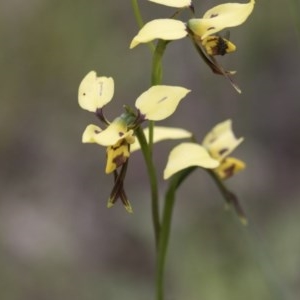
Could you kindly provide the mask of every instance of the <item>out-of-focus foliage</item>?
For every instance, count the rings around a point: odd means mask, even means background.
[[[129,1],[112,1],[6,0],[0,2],[0,83],[1,89],[0,138],[0,298],[8,300],[57,299],[153,299],[154,252],[147,181],[140,152],[132,155],[125,187],[134,210],[134,215],[127,215],[120,204],[109,210],[105,206],[113,182],[104,175],[105,151],[95,145],[81,145],[81,133],[90,119],[90,114],[81,110],[77,103],[77,91],[80,81],[87,72],[93,69],[101,75],[114,77],[116,84],[114,101],[107,111],[108,115],[114,116],[114,109],[120,110],[123,104],[132,105],[139,94],[149,87],[150,53],[145,45],[129,51],[129,43],[138,30]],[[221,59],[227,68],[239,70],[235,77],[243,91],[242,95],[237,95],[226,80],[211,73],[188,42],[184,40],[169,45],[164,60],[164,84],[184,86],[192,90],[189,97],[174,116],[163,124],[184,127],[195,132],[198,140],[215,124],[229,118],[233,119],[238,136],[245,136],[245,141],[238,151],[238,156],[247,162],[247,170],[227,183],[237,193],[248,213],[250,224],[248,228],[243,228],[231,213],[224,212],[221,196],[205,172],[198,171],[183,186],[178,196],[167,268],[168,299],[246,300],[259,299],[298,299],[300,292],[300,241],[299,236],[300,158],[299,111],[300,45],[297,15],[290,13],[296,10],[297,2],[257,1],[254,12],[246,24],[231,31],[231,40],[239,47],[237,52]],[[145,21],[170,15],[170,9],[140,0]],[[169,151],[176,143],[157,145],[157,163],[161,175]],[[211,1],[194,1],[196,12],[200,15],[212,5]]]

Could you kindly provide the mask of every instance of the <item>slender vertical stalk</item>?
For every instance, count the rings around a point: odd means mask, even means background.
[[[154,52],[152,66],[151,82],[151,86],[161,84],[162,78],[162,65],[161,61],[166,47],[166,42],[161,40],[158,42]],[[155,181],[153,175],[153,180],[151,183],[152,215],[155,230],[156,244],[156,249],[158,248],[160,225],[159,199],[158,194],[157,180],[155,175]],[[153,138],[155,122],[151,121],[149,123],[149,140],[148,144],[149,148],[149,156],[151,157],[152,167],[151,169],[155,170],[152,157],[153,153]]]
[[[159,204],[158,189],[157,176],[155,166],[153,162],[152,154],[153,136],[154,123],[149,121],[149,142],[147,143],[146,139],[142,130],[139,128],[136,133],[140,143],[142,152],[145,160],[150,183],[151,195],[151,201],[152,219],[154,230],[156,250],[157,250],[159,237],[160,225]],[[150,43],[150,48],[153,55],[153,59],[151,77],[151,86],[157,84],[161,81],[161,60],[163,52],[154,51],[153,43]],[[143,22],[137,0],[132,0],[132,5],[136,20],[140,28],[143,26]]]
[[[157,255],[156,280],[156,300],[164,300],[164,278],[167,252],[170,234],[171,228],[171,224],[173,212],[175,201],[176,192],[181,183],[185,180],[185,178],[195,170],[195,167],[191,167],[180,172],[176,174],[171,178],[168,189],[166,193],[165,199],[165,203],[162,218],[160,234],[158,251]]]
[[[176,188],[175,180],[170,185],[170,186],[166,194],[165,203],[162,219],[160,236],[159,240],[159,244],[157,256],[156,281],[156,300],[164,300],[164,280],[165,266],[168,246],[171,226],[172,215],[175,201],[175,196]]]
[[[138,3],[138,0],[132,0],[131,3],[132,1],[132,6],[135,18],[137,23],[140,29],[142,27],[144,23],[141,15]]]
[[[139,127],[136,131],[136,135],[138,139],[141,146],[141,148],[145,161],[149,178],[150,184],[152,204],[152,219],[154,231],[156,250],[158,247],[159,238],[160,224],[158,204],[158,198],[157,177],[156,170],[153,161],[149,146],[146,140],[143,130]]]
[[[172,216],[175,200],[175,196],[177,188],[185,177],[190,173],[190,170],[186,170],[175,175],[171,181],[165,199],[165,203],[162,218],[162,222],[160,222],[159,202],[156,170],[153,161],[153,139],[155,122],[151,121],[149,123],[149,138],[147,143],[145,136],[141,128],[137,129],[136,134],[139,140],[146,164],[150,181],[152,206],[152,218],[154,229],[156,245],[156,253],[157,257],[156,264],[156,300],[164,300],[164,274],[167,251],[170,233]],[[151,77],[151,86],[162,84],[162,59],[168,42],[163,40],[159,40],[153,53]],[[137,0],[132,0],[134,12],[138,24],[141,28],[143,24],[137,1]]]

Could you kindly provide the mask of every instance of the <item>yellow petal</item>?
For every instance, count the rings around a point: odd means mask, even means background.
[[[114,80],[110,77],[97,77],[96,71],[90,71],[84,78],[80,84],[78,94],[78,99],[80,107],[84,109],[95,113],[98,108],[101,108],[109,102],[110,102],[113,96],[114,92]]]
[[[198,166],[204,168],[213,169],[219,166],[219,162],[211,157],[206,149],[200,145],[193,143],[182,143],[174,148],[170,153],[166,167],[164,171],[164,179],[167,179],[176,173],[186,168],[194,166]]]
[[[112,172],[117,168],[124,164],[130,156],[129,147],[125,140],[123,140],[112,146],[107,147],[107,162],[106,166],[105,173],[108,174]]]
[[[220,166],[215,169],[214,170],[214,171],[220,178],[224,180],[229,178],[234,175],[243,170],[246,166],[244,162],[238,159],[231,157],[227,157],[221,162]]]
[[[182,87],[172,86],[156,85],[158,86],[153,86],[145,92],[139,96],[135,103],[136,108],[144,115],[146,119],[156,121],[164,119],[168,117],[173,114],[177,107],[179,102],[191,91]]]
[[[172,19],[157,19],[146,23],[136,36],[133,39],[130,45],[130,49],[135,47],[141,43],[146,43],[156,39],[171,40],[175,40],[183,38],[187,35],[186,27],[184,23],[180,21]]]
[[[123,139],[128,140],[126,139],[130,140],[130,137],[133,137],[133,130],[131,130],[127,131],[127,126],[125,122],[121,119],[117,118],[104,130],[102,131],[98,134],[93,137],[95,142],[103,146],[112,146],[116,144],[118,142]]]
[[[156,143],[165,140],[171,140],[188,138],[192,136],[192,133],[186,130],[180,128],[166,127],[155,126],[154,129],[153,139],[153,143]],[[137,139],[131,146],[130,151],[132,152],[140,149],[140,145]],[[143,130],[147,141],[148,143],[149,135],[149,130],[150,129],[146,128]]]
[[[102,130],[101,128],[95,125],[91,124],[87,126],[82,136],[82,143],[96,143],[95,138]]]
[[[255,0],[251,0],[247,3],[229,3],[218,5],[207,11],[201,19],[193,19],[189,20],[187,25],[190,30],[195,34],[199,36],[203,39],[209,35],[213,34],[222,30],[225,28],[238,26],[244,22],[252,12],[254,6]]]
[[[215,159],[221,160],[232,152],[245,138],[241,138],[237,139],[234,134],[232,130],[232,122],[230,119],[216,125],[205,137],[202,144],[209,152]]]
[[[191,0],[150,0],[148,1],[153,2],[159,4],[160,4],[171,7],[180,8],[187,7],[191,6],[192,2]]]

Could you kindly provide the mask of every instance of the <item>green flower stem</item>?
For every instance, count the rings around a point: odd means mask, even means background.
[[[162,58],[164,54],[168,41],[162,40],[158,40],[153,56],[152,63],[151,85],[152,86],[160,84],[161,84],[162,80]]]
[[[161,84],[162,80],[162,59],[167,45],[167,41],[161,40],[160,39],[157,43],[153,56],[152,63],[151,82],[151,86],[157,85]],[[149,124],[149,146],[151,155],[152,155],[153,137],[153,133],[155,124],[154,121],[150,121]]]
[[[151,193],[152,205],[152,218],[154,230],[156,249],[158,248],[159,235],[160,229],[160,219],[159,215],[158,196],[158,190],[156,170],[153,161],[149,146],[146,139],[143,131],[141,127],[138,127],[135,132],[141,146],[141,150],[143,154],[146,164],[149,178],[150,182]]]
[[[171,178],[167,192],[166,191],[165,202],[162,219],[161,228],[159,239],[157,259],[156,278],[156,300],[164,300],[164,277],[166,260],[168,245],[170,234],[172,217],[175,200],[176,192],[181,183],[185,180],[186,177],[192,173],[195,169],[195,167],[191,167],[180,172],[176,174]]]
[[[149,178],[150,182],[151,193],[152,211],[152,218],[155,236],[156,248],[157,250],[158,245],[160,226],[159,202],[158,191],[158,187],[156,171],[153,161],[152,155],[153,137],[154,122],[150,121],[149,124],[149,142],[147,143],[143,132],[140,127],[137,131],[136,129],[137,136],[139,140],[146,164]],[[149,43],[150,48],[153,53],[153,59],[151,77],[151,86],[156,85],[160,83],[162,78],[162,71],[161,62],[165,47],[166,47],[166,42],[162,41],[159,41],[155,49],[153,43]],[[132,5],[135,16],[139,27],[141,28],[144,23],[140,11],[137,0],[132,0]]]
[[[140,11],[138,3],[138,0],[133,0],[131,1],[132,3],[133,10],[135,17],[135,18],[139,27],[139,28],[143,27],[144,22],[143,21]]]
[[[148,149],[144,153],[145,160],[147,165],[151,188],[152,212],[153,225],[155,230],[156,250],[158,245],[160,230],[160,221],[159,202],[157,178],[155,167],[153,161],[153,136],[155,123],[151,120],[149,123],[149,142],[144,145],[148,145]],[[161,40],[158,42],[154,52],[152,65],[151,82],[151,86],[156,85],[161,83],[162,77],[162,66],[161,62],[166,46],[166,42]]]

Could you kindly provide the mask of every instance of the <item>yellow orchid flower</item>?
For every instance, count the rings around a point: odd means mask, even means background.
[[[216,125],[204,138],[202,144],[208,151],[212,157],[220,162],[220,166],[214,170],[217,175],[222,179],[226,179],[237,173],[242,170],[246,167],[245,163],[240,160],[227,156],[232,152],[243,142],[244,138],[242,137],[237,139],[234,134],[232,130],[232,122],[230,119]]]
[[[217,125],[205,136],[202,145],[194,143],[183,143],[173,149],[170,154],[168,160],[164,173],[164,179],[167,179],[176,173],[186,168],[196,166],[211,169],[217,174],[220,179],[226,179],[237,173],[245,168],[245,163],[235,158],[227,157],[243,140],[243,138],[236,139],[232,131],[231,124],[232,124],[231,120],[227,120]]]
[[[240,88],[235,84],[230,75],[235,74],[235,71],[227,71],[217,62],[214,56],[218,55],[222,55],[236,51],[236,46],[228,40],[219,36],[214,34],[224,29],[240,25],[246,20],[253,11],[255,0],[251,0],[247,3],[228,3],[219,5],[212,8],[207,11],[202,18],[194,18],[185,23],[179,20],[171,19],[159,19],[150,21],[143,26],[138,33],[132,40],[130,44],[131,49],[142,43],[147,43],[157,39],[161,39],[167,41],[177,40],[189,36],[198,52],[204,61],[211,69],[214,73],[225,76],[237,92],[241,93]],[[173,2],[165,0],[157,0],[156,3],[174,7]],[[179,1],[183,6],[183,1]]]
[[[202,40],[208,36],[218,32],[226,28],[233,27],[240,25],[244,22],[252,12],[256,0],[251,0],[247,3],[227,3],[216,6],[206,12],[202,18],[197,18],[191,19],[186,23],[178,20],[170,19],[159,19],[148,22],[144,26],[133,39],[130,45],[131,49],[141,43],[146,43],[156,39],[173,40],[181,39],[187,36],[187,31],[191,32]],[[171,6],[171,1],[154,1],[160,4]]]
[[[233,27],[240,25],[246,21],[246,20],[252,12],[255,4],[255,0],[251,0],[247,3],[228,3],[219,5],[214,7],[206,12],[202,18],[198,19],[197,18],[189,20],[187,24],[188,28],[195,34],[203,39],[226,28]]]
[[[150,88],[139,96],[136,101],[135,105],[138,110],[138,121],[149,120],[156,121],[165,119],[175,112],[179,102],[191,91],[182,87],[157,85]],[[120,144],[125,147],[121,148],[124,149],[127,144],[128,145],[135,143],[134,131],[135,123],[128,124],[128,115],[122,115],[117,118],[103,130],[98,126],[91,124],[87,126],[83,134],[82,139],[82,143],[96,143],[102,146],[109,147],[106,152],[116,152],[115,149],[119,152]],[[114,169],[109,161],[108,163],[111,166],[106,168],[106,172],[108,173],[112,172],[122,164],[114,164]],[[164,132],[165,136],[163,138],[158,135],[157,138],[161,140],[166,138],[166,132]],[[129,155],[124,155],[124,159],[120,160],[125,162]],[[111,157],[116,155],[118,154],[111,154]],[[162,132],[159,129],[158,132]]]
[[[79,88],[78,97],[80,107],[84,109],[95,113],[98,118],[105,123],[106,128],[102,129],[95,125],[91,124],[87,126],[82,136],[82,143],[96,143],[102,146],[106,147],[107,159],[105,171],[107,174],[114,173],[115,181],[115,185],[109,199],[108,206],[112,206],[119,197],[128,211],[132,211],[130,204],[127,199],[123,186],[127,166],[130,155],[130,151],[131,145],[135,143],[135,136],[134,132],[141,124],[145,120],[159,121],[167,118],[174,113],[179,103],[190,91],[182,87],[175,86],[157,85],[150,88],[138,97],[135,104],[137,110],[136,114],[130,111],[126,111],[110,123],[104,116],[103,107],[112,99],[114,91],[114,82],[112,78],[106,77],[97,77],[97,73],[91,70],[84,78],[80,84]],[[169,134],[169,138],[173,139],[175,132],[159,131],[155,138],[157,140],[168,139],[167,134]],[[180,136],[188,134],[177,130],[176,134]]]
[[[180,8],[186,7],[190,7],[192,5],[192,1],[190,0],[150,0],[148,1],[163,5],[171,7]]]

